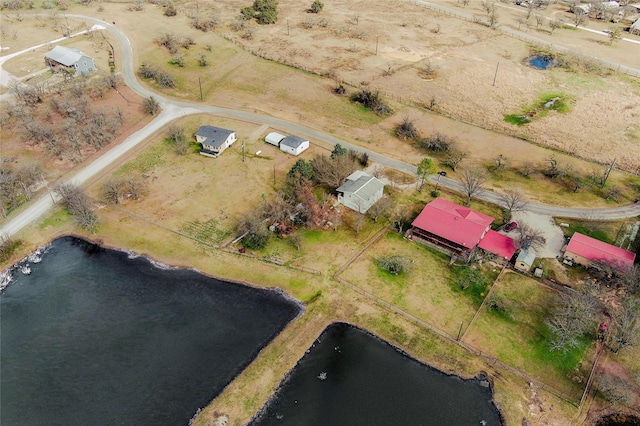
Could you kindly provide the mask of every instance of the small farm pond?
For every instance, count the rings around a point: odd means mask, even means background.
[[[546,55],[538,55],[529,58],[528,61],[529,65],[536,69],[545,70],[557,66],[557,62],[552,56]]]
[[[186,425],[197,410],[207,404],[291,321],[302,312],[302,307],[279,291],[255,288],[210,278],[192,270],[168,268],[120,251],[106,249],[78,238],[64,237],[54,241],[38,263],[30,263],[31,275],[24,275],[19,268],[13,271],[14,280],[0,296],[0,377],[0,425]]]
[[[271,399],[251,422],[251,426],[292,425],[318,426],[331,425],[337,426],[372,425],[501,425],[501,416],[493,401],[489,382],[482,376],[468,380],[446,374],[413,359],[396,348],[365,331],[344,323],[337,323],[328,327],[282,383]]]

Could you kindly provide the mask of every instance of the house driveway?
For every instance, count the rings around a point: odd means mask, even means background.
[[[544,247],[535,250],[536,256],[540,258],[554,258],[561,254],[561,250],[565,243],[565,238],[562,230],[554,221],[552,216],[526,211],[513,212],[512,218],[519,224],[526,223],[532,228],[540,230],[546,240]],[[518,230],[505,234],[507,235],[516,233]]]

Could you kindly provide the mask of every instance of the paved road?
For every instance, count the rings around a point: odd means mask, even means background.
[[[297,134],[332,145],[339,143],[346,148],[366,152],[373,161],[388,167],[412,174],[416,174],[416,166],[346,142],[314,129],[272,117],[243,111],[177,101],[164,97],[149,90],[138,82],[134,71],[132,48],[127,36],[114,25],[94,18],[78,15],[67,15],[71,17],[82,19],[103,27],[114,35],[120,44],[122,55],[122,65],[124,81],[129,87],[143,97],[155,96],[162,108],[162,112],[144,128],[132,134],[122,142],[82,169],[67,182],[81,185],[102,171],[123,155],[174,119],[193,114],[205,113],[262,124],[266,124],[284,131]],[[530,203],[526,210],[556,216],[597,219],[614,219],[640,216],[640,204],[607,209],[582,209],[558,207]],[[29,204],[22,212],[6,221],[0,230],[0,235],[12,236],[28,225],[41,217],[52,207],[54,196],[49,193],[41,196]],[[461,191],[461,183],[447,178],[441,178],[440,185],[457,191]],[[479,197],[492,202],[499,202],[499,195],[485,190]],[[434,182],[437,175],[430,177]]]

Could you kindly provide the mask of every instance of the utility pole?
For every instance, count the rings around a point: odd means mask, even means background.
[[[610,165],[607,169],[603,177],[603,179],[601,187],[604,187],[612,170],[614,168],[616,160],[616,158],[614,158]]]
[[[287,18],[287,34],[289,37],[290,33],[289,18]]]
[[[375,54],[377,57],[378,51],[378,47],[379,35],[376,35],[376,45]]]
[[[274,164],[273,171],[273,182],[275,186],[276,183],[276,168]]]
[[[203,99],[203,95],[201,83],[201,78],[199,76],[198,80],[199,82],[200,96],[202,102]]]
[[[499,61],[497,64],[495,73],[492,86],[495,86],[495,84],[497,76],[499,65]]]
[[[245,143],[243,139],[242,146],[242,162],[246,161],[245,160]]]

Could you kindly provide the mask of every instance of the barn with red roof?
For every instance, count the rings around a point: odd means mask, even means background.
[[[585,266],[590,266],[596,263],[605,263],[610,265],[619,269],[628,269],[632,268],[635,260],[636,254],[629,251],[601,241],[585,235],[575,232],[565,250],[564,258],[578,264]]]
[[[490,229],[494,218],[440,198],[436,198],[426,206],[413,222],[411,231],[412,237],[430,241],[458,252],[469,253],[476,247]]]

